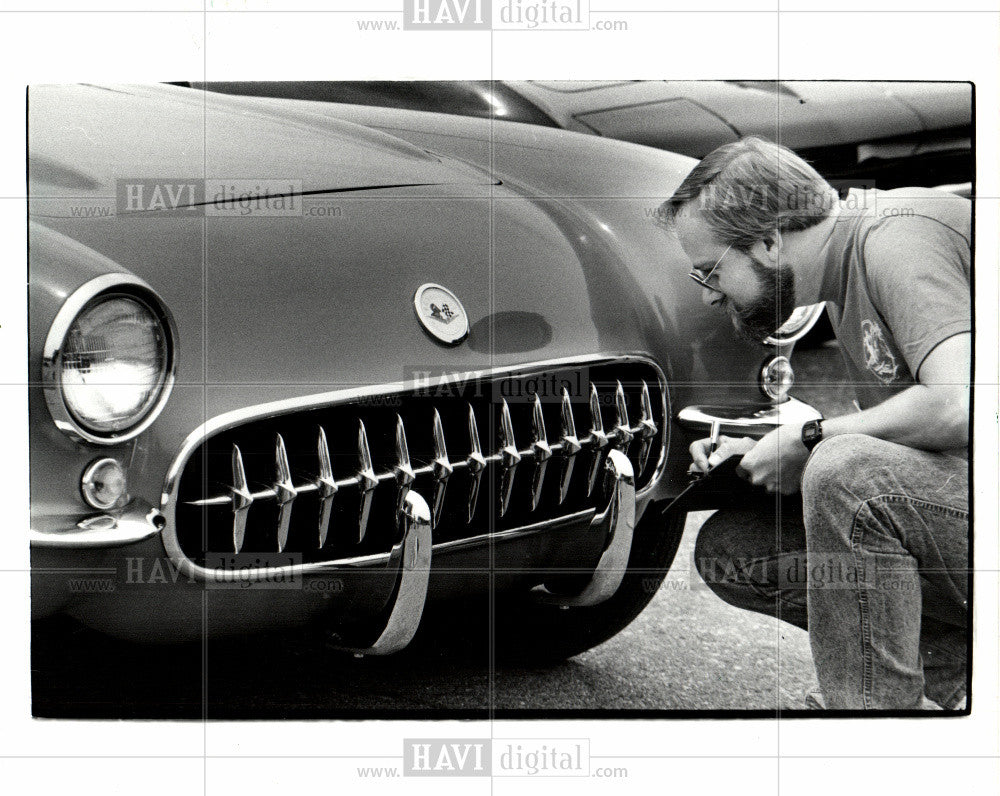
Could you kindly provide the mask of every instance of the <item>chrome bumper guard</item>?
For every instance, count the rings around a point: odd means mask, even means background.
[[[636,488],[632,464],[624,454],[617,450],[611,450],[608,454],[605,465],[606,478],[610,483],[610,498],[606,509],[591,520],[591,529],[603,528],[606,539],[602,554],[588,584],[576,595],[564,595],[551,592],[543,585],[536,588],[535,593],[539,601],[564,607],[592,606],[608,600],[618,589],[626,571],[632,544],[636,510]]]
[[[766,407],[694,405],[681,409],[677,416],[678,423],[685,429],[705,432],[706,436],[718,429],[719,433],[741,436],[760,437],[773,429],[786,424],[801,424],[808,421],[822,418],[821,413],[811,406],[795,398],[790,398],[785,401]]]
[[[408,645],[414,636],[421,619],[427,595],[432,553],[431,512],[426,500],[412,490],[406,494],[399,515],[403,536],[392,548],[386,570],[396,570],[398,574],[386,623],[375,642],[365,646],[335,645],[335,649],[351,652],[357,655],[387,655],[400,651]]]
[[[409,491],[400,510],[401,538],[392,549],[386,569],[399,572],[386,623],[375,642],[364,646],[336,643],[333,648],[360,656],[392,654],[405,648],[413,638],[419,625],[426,602],[432,554],[432,512],[426,501],[417,492]],[[613,449],[606,458],[605,475],[609,488],[609,501],[607,507],[591,521],[591,529],[603,529],[606,541],[602,554],[587,585],[576,595],[554,594],[541,585],[535,591],[539,601],[564,606],[591,606],[605,601],[617,591],[626,571],[632,544],[636,510],[636,492],[633,466],[625,454]],[[328,567],[325,571],[337,571]]]
[[[409,491],[399,514],[403,537],[393,546],[387,568],[399,572],[384,628],[372,644],[361,646],[338,642],[333,648],[360,656],[392,654],[405,648],[413,638],[419,625],[426,601],[432,554],[432,513],[427,503],[417,492]],[[588,584],[576,595],[554,594],[541,585],[535,591],[539,601],[564,606],[591,606],[605,601],[617,591],[626,571],[632,544],[636,510],[636,492],[633,466],[625,454],[613,449],[608,454],[605,465],[605,475],[609,488],[608,506],[591,521],[591,529],[603,529],[606,539],[604,549]],[[325,572],[337,571],[326,567]]]

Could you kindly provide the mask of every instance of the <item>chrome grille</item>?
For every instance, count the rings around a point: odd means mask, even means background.
[[[556,519],[597,507],[596,483],[608,450],[621,449],[633,463],[638,490],[648,485],[660,470],[665,434],[665,388],[659,368],[640,360],[546,368],[542,387],[538,370],[453,381],[253,419],[210,435],[194,450],[181,471],[176,498],[176,535],[182,553],[202,567],[216,556],[257,552],[298,554],[304,564],[387,552],[395,541],[398,511],[411,487],[430,497],[434,543],[480,536]]]

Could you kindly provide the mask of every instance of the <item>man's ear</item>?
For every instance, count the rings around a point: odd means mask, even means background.
[[[783,246],[783,239],[779,230],[775,229],[766,236],[754,249],[757,249],[758,258],[773,264],[777,264],[781,255]]]

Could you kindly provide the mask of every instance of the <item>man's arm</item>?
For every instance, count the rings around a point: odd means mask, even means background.
[[[824,438],[849,433],[863,434],[924,450],[937,451],[965,447],[968,443],[971,354],[971,335],[967,333],[951,337],[938,344],[924,360],[918,372],[919,383],[876,406],[855,414],[832,418],[823,422]]]
[[[935,347],[920,366],[918,374],[919,383],[876,406],[858,413],[823,420],[823,439],[845,434],[862,434],[923,450],[942,451],[965,447],[968,441],[971,358],[971,334],[965,333],[945,339]],[[800,437],[800,427],[783,426],[767,434],[742,458],[741,467],[754,484],[763,485],[769,490],[791,494],[798,490],[802,472],[809,454]],[[720,459],[716,453],[707,461],[714,466]]]

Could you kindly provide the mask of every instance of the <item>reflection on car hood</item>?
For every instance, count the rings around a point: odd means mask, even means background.
[[[488,176],[459,162],[444,160],[390,135],[310,112],[305,105],[289,102],[277,106],[253,98],[233,97],[172,86],[68,86],[32,86],[29,92],[29,193],[33,200],[32,212],[39,215],[68,215],[73,200],[102,198],[114,200],[119,180],[161,180],[165,182],[199,179],[234,181],[281,180],[295,185],[295,192],[320,192],[407,185],[490,183]],[[185,206],[183,198],[173,206]]]

